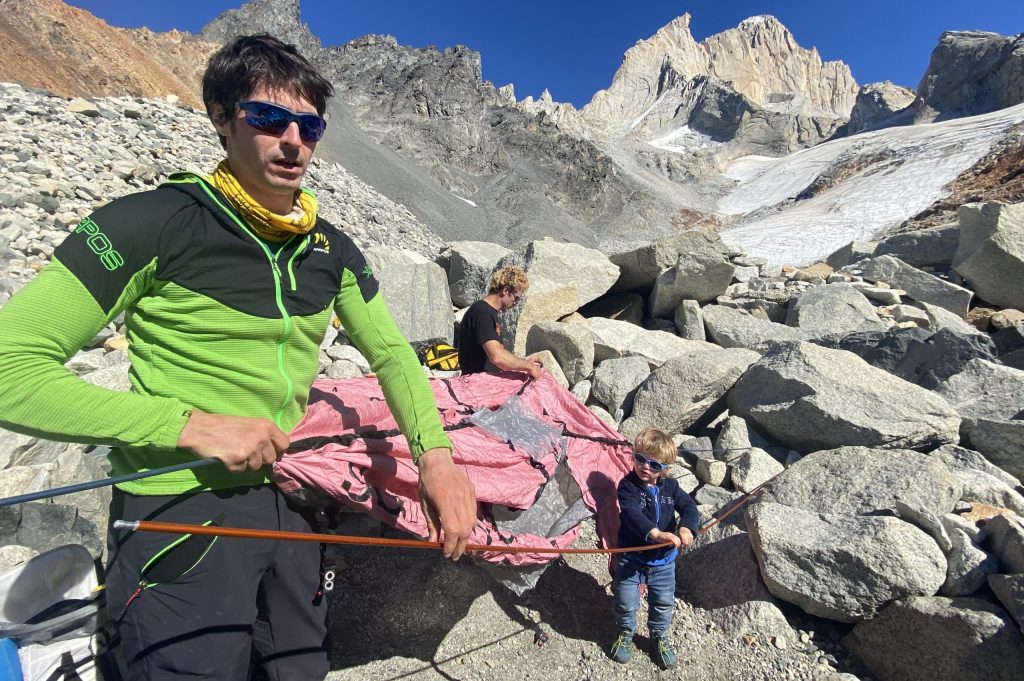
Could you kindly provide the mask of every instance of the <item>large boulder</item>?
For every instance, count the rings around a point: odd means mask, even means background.
[[[680,433],[703,419],[714,406],[721,406],[722,398],[751,363],[757,360],[757,354],[748,350],[714,348],[713,350],[672,357],[654,371],[636,391],[632,415],[627,426],[634,433],[645,427],[656,427],[671,433]]]
[[[381,294],[404,337],[411,343],[420,343],[442,341],[449,343],[453,342],[454,319],[447,277],[443,268],[413,251],[394,249],[383,245],[366,249],[365,255],[379,281]]]
[[[721,305],[708,305],[701,310],[708,336],[718,345],[728,348],[744,348],[762,352],[782,341],[798,341],[807,339],[810,335],[802,330],[778,323],[752,316],[749,312]]]
[[[666,331],[650,330],[625,322],[595,317],[587,320],[587,324],[592,334],[594,342],[594,361],[598,364],[604,360],[632,356],[637,356],[645,358],[652,368],[659,366],[671,357],[686,354],[716,349],[714,344],[702,341],[686,340]]]
[[[990,462],[977,452],[955,445],[946,445],[933,451],[930,455],[942,460],[961,484],[963,489],[961,499],[1009,509],[1024,517],[1024,497],[1017,490],[1020,486],[1019,479]]]
[[[858,331],[883,330],[886,326],[878,317],[874,307],[864,295],[848,283],[834,283],[814,287],[800,295],[790,303],[786,324],[806,332],[812,337],[836,334],[843,335]]]
[[[962,205],[958,210],[961,234],[958,248],[953,263],[954,268],[968,283],[980,298],[991,304],[1009,308],[1024,309],[1024,204],[1005,205],[994,203]]]
[[[893,235],[885,238],[877,245],[874,254],[879,256],[884,255],[891,255],[914,267],[921,267],[952,264],[959,242],[960,229],[958,224],[950,224],[928,229]]]
[[[533,325],[527,334],[526,353],[531,354],[544,350],[550,351],[561,368],[569,385],[574,385],[589,376],[594,366],[594,344],[592,334],[587,326],[580,324],[569,324],[552,321],[540,321]]]
[[[735,267],[729,259],[728,252],[717,233],[710,230],[685,232],[680,243],[681,251],[675,264],[657,276],[652,290],[650,302],[652,316],[663,317],[672,315],[683,300],[691,299],[705,304],[724,294],[732,281]]]
[[[473,241],[456,241],[449,244],[450,251],[448,270],[448,279],[452,302],[458,307],[467,307],[486,294],[490,275],[498,261],[510,253],[509,249],[496,243]]]
[[[1024,447],[1020,447],[1024,439],[1024,420],[1018,419],[1008,421],[980,418],[978,419],[966,419],[962,422],[961,433],[964,445],[980,453],[989,461],[1019,479],[1024,478]]]
[[[1024,630],[1024,574],[1008,575],[989,575],[988,585],[999,601],[1020,627]]]
[[[963,370],[949,377],[937,386],[936,391],[946,399],[963,418],[985,418],[1001,420],[1009,420],[1024,412],[1024,371],[981,359],[972,359],[964,365]]]
[[[747,370],[729,393],[728,404],[731,411],[753,422],[755,426],[779,443],[804,452],[850,445],[891,449],[923,447],[957,441],[960,420],[953,408],[940,396],[871,366],[852,353],[825,348],[805,342],[781,345],[769,351]]]
[[[988,602],[972,598],[913,597],[892,603],[873,619],[858,623],[842,642],[871,672],[879,681],[904,681],[912,679],[932,681],[964,681],[970,679],[989,681],[1013,681],[1020,678],[1020,672],[1024,667],[1024,639],[1014,623],[1002,610]]]
[[[843,622],[853,622],[874,617],[885,604],[895,599],[918,595],[933,595],[944,582],[946,575],[946,560],[935,541],[921,530],[897,518],[820,514],[776,503],[760,502],[747,508],[745,520],[766,586],[774,596],[797,605],[810,614]]]
[[[863,447],[849,446],[815,452],[803,457],[766,485],[761,495],[761,499],[820,513],[856,515],[877,515],[882,512],[895,510],[898,500],[915,500],[937,516],[948,513],[962,496],[962,485],[940,458],[904,449],[875,449]]]
[[[650,375],[650,367],[644,358],[637,356],[606,360],[597,366],[593,373],[591,396],[606,407],[613,415],[620,407],[627,416],[632,412],[635,393],[637,389]]]
[[[680,253],[684,250],[690,237],[681,234],[641,246],[633,250],[611,255],[609,260],[620,268],[620,275],[611,290],[617,292],[643,289],[648,290],[652,288],[659,274],[676,264]]]
[[[973,294],[970,290],[944,280],[905,263],[898,258],[888,255],[881,255],[860,261],[849,267],[860,272],[865,279],[874,282],[882,282],[905,291],[909,297],[917,301],[931,303],[944,308],[962,317],[966,316],[969,303]]]
[[[985,525],[986,536],[983,542],[986,548],[998,558],[1002,567],[1001,572],[1010,573],[1024,573],[1024,520],[1016,516],[996,515],[988,520]]]
[[[762,581],[757,560],[751,547],[747,533],[735,525],[727,523],[718,526],[698,538],[692,547],[681,554],[677,562],[676,577],[677,594],[691,605],[707,610],[709,618],[728,634],[734,636],[755,633],[767,638],[774,636],[791,640],[793,632],[777,604]]]

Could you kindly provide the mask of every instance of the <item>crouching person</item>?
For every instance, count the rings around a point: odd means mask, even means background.
[[[619,547],[627,547],[670,542],[669,547],[618,554],[614,565],[613,592],[614,612],[618,633],[610,649],[610,657],[617,662],[626,663],[631,659],[641,585],[646,584],[649,610],[647,625],[652,644],[652,659],[663,669],[675,668],[678,658],[671,641],[670,632],[675,590],[675,562],[679,547],[691,544],[694,540],[699,517],[695,502],[666,472],[676,458],[676,448],[671,439],[661,430],[648,427],[637,436],[634,445],[634,469],[618,484],[618,499],[620,511]]]

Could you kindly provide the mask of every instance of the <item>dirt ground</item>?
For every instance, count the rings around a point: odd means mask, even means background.
[[[604,555],[569,555],[549,566],[533,591],[520,598],[494,580],[485,568],[465,558],[456,563],[443,560],[439,553],[366,547],[339,547],[330,554],[337,567],[336,587],[330,598],[330,681],[357,679],[613,679],[654,677],[688,679],[842,679],[825,655],[842,655],[835,643],[838,633],[806,631],[804,643],[781,644],[783,649],[755,635],[729,636],[712,624],[705,612],[678,600],[672,631],[680,657],[678,669],[663,672],[651,662],[646,629],[639,627],[633,660],[624,666],[609,660],[605,651],[614,633],[607,559]],[[380,534],[367,520],[355,520],[362,528],[342,527],[340,534]],[[588,521],[575,546],[595,546],[593,523]],[[647,611],[641,610],[639,621],[645,621]],[[545,633],[546,643],[537,644]]]

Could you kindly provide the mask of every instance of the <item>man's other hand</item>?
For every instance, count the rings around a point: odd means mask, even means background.
[[[528,359],[526,370],[529,375],[532,379],[540,378],[544,371],[542,362],[538,359]]]
[[[179,437],[177,447],[191,451],[200,458],[215,458],[220,460],[228,470],[235,472],[254,471],[273,463],[285,453],[290,443],[288,436],[269,419],[211,414],[194,409]]]
[[[477,521],[477,503],[473,486],[465,474],[455,466],[449,450],[445,448],[436,448],[423,453],[418,460],[419,476],[419,493],[423,512],[427,522],[430,541],[438,541],[439,531],[443,532],[444,542],[443,555],[456,561],[463,554],[470,535]]]

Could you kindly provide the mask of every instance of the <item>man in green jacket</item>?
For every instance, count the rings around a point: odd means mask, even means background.
[[[455,465],[425,377],[382,300],[372,271],[353,241],[317,216],[316,197],[300,185],[326,121],[322,118],[333,87],[293,47],[264,35],[240,37],[211,56],[203,81],[204,102],[227,156],[210,176],[177,174],[158,189],[117,199],[85,218],[54,253],[53,262],[0,310],[0,426],[49,439],[110,445],[115,476],[212,456],[224,464],[137,480],[114,490],[110,517],[308,532],[312,525],[273,485],[268,469],[289,447],[288,433],[302,418],[318,367],[318,348],[334,311],[377,375],[390,408],[410,444],[431,540],[443,536],[445,557],[459,558],[477,518],[472,483]],[[184,677],[247,679],[251,656],[270,679],[321,679],[327,674],[325,606],[316,595],[320,584],[318,545],[312,543],[220,538],[169,584],[153,584],[146,569],[173,552],[174,536],[149,533],[126,535],[108,532],[107,601],[118,622],[128,679],[154,680]],[[123,311],[129,344],[131,393],[119,393],[86,383],[67,370],[63,364]]]

